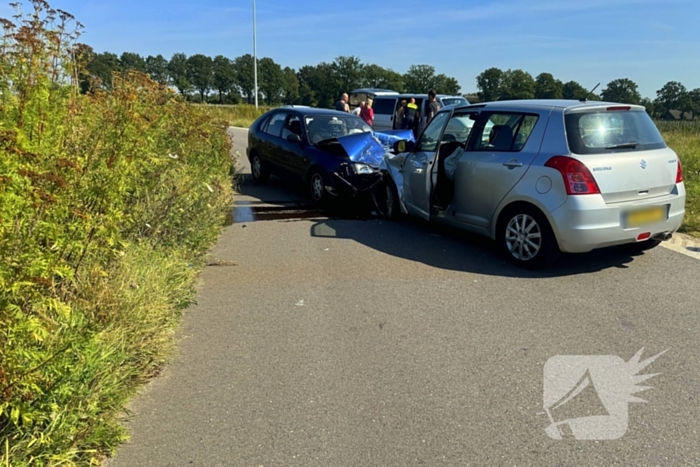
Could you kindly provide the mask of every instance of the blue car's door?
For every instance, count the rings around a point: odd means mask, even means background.
[[[305,137],[302,130],[302,124],[299,116],[292,114],[286,121],[282,132],[280,146],[280,159],[282,164],[289,173],[301,178],[305,177],[311,164]]]
[[[261,147],[260,146],[261,157],[272,172],[277,174],[286,171],[281,153],[281,134],[286,120],[288,116],[288,112],[277,112],[271,116],[270,120],[260,133]]]

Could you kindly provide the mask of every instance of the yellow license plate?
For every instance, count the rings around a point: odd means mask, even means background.
[[[664,220],[666,213],[666,209],[663,207],[655,207],[653,208],[630,212],[627,215],[627,227],[636,227],[642,225],[658,222]]]

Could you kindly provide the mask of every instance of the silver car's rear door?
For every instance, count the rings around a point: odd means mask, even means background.
[[[481,122],[473,129],[476,133],[458,164],[455,175],[455,200],[454,207],[457,220],[485,228],[489,226],[493,215],[500,203],[508,193],[523,176],[539,152],[548,117],[548,110],[546,114],[510,112],[483,112]]]
[[[445,111],[437,114],[419,138],[415,151],[408,155],[405,160],[402,171],[404,176],[404,202],[409,213],[423,218],[427,220],[430,216],[430,204],[432,185],[432,167],[443,132],[453,112]]]

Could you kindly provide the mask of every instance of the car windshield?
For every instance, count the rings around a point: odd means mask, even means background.
[[[443,98],[442,101],[444,105],[444,106],[455,105],[455,104],[460,105],[464,105],[468,104],[468,102],[465,98],[461,98],[455,97],[457,98]]]
[[[620,150],[633,151],[641,151],[667,147],[662,136],[651,119],[645,111],[614,111],[601,110],[591,112],[566,114],[565,119],[568,144],[572,152],[578,154],[602,154]]]
[[[348,115],[347,117],[341,116],[322,116],[306,117],[305,121],[309,140],[313,144],[317,144],[322,141],[358,133],[371,132],[372,128],[362,120],[360,118]]]

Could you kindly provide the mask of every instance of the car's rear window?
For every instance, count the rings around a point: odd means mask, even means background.
[[[647,113],[643,111],[604,110],[590,112],[565,114],[565,119],[567,138],[570,150],[577,154],[602,154],[620,150],[631,151],[641,151],[664,148],[666,145],[660,133]]]

